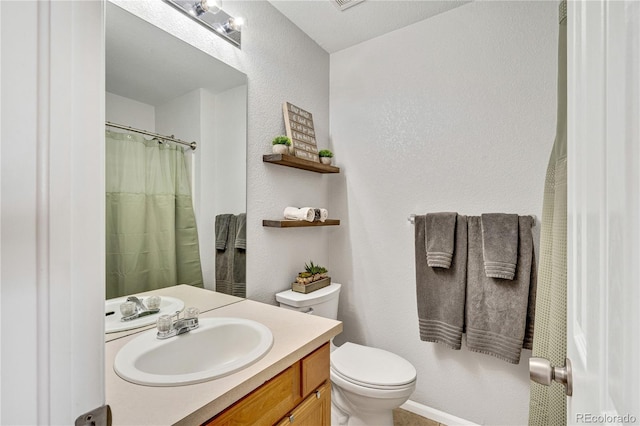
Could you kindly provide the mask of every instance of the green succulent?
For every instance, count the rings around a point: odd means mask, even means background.
[[[315,265],[311,260],[309,265],[308,266],[305,262],[305,270],[309,273],[313,275],[317,274],[321,274],[327,272],[326,268],[322,267],[323,266]]]
[[[272,141],[272,145],[283,145],[290,146],[291,144],[291,140],[289,137],[285,136],[276,136]]]
[[[320,158],[321,157],[325,157],[332,158],[333,156],[333,155],[332,151],[325,149],[321,150],[320,150],[318,154]]]

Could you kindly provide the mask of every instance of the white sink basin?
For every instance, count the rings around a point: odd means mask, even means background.
[[[167,314],[171,315],[178,311],[182,311],[185,303],[181,300],[173,297],[161,296],[160,313],[145,316],[128,321],[121,321],[122,316],[120,310],[120,305],[126,301],[127,297],[106,300],[105,305],[105,333],[111,333],[134,329],[156,323],[157,319],[160,315]],[[147,297],[139,296],[143,302]]]
[[[192,384],[206,381],[228,375],[247,367],[262,358],[270,349],[273,343],[273,335],[267,327],[255,321],[238,318],[200,318],[198,328],[181,335],[162,340],[156,339],[156,329],[144,332],[121,348],[115,357],[114,370],[123,379],[138,384],[152,386],[171,386]]]

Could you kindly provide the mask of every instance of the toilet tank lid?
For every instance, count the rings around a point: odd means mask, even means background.
[[[328,286],[312,292],[310,293],[305,293],[295,292],[291,290],[287,290],[276,294],[276,300],[280,303],[295,307],[305,307],[321,303],[339,296],[339,292],[342,284],[333,283]]]

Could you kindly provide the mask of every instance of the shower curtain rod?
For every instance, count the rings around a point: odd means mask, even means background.
[[[187,142],[176,138],[172,136],[167,136],[131,127],[107,121],[104,123],[109,127],[113,127],[121,129],[154,137],[160,139],[173,142],[184,145],[189,146],[192,150],[196,150],[197,146],[197,142]]]

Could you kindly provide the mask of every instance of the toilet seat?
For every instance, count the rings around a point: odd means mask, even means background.
[[[332,374],[345,381],[355,385],[371,389],[384,390],[399,390],[414,386],[416,379],[416,371],[413,365],[400,356],[384,350],[351,343],[346,343],[331,353],[330,363]]]
[[[345,376],[339,372],[332,368],[330,372],[332,379],[337,377],[341,381],[347,382],[355,386],[375,390],[387,391],[402,390],[413,385],[416,381],[403,385],[397,385],[393,386],[385,385],[379,385],[361,382]]]

